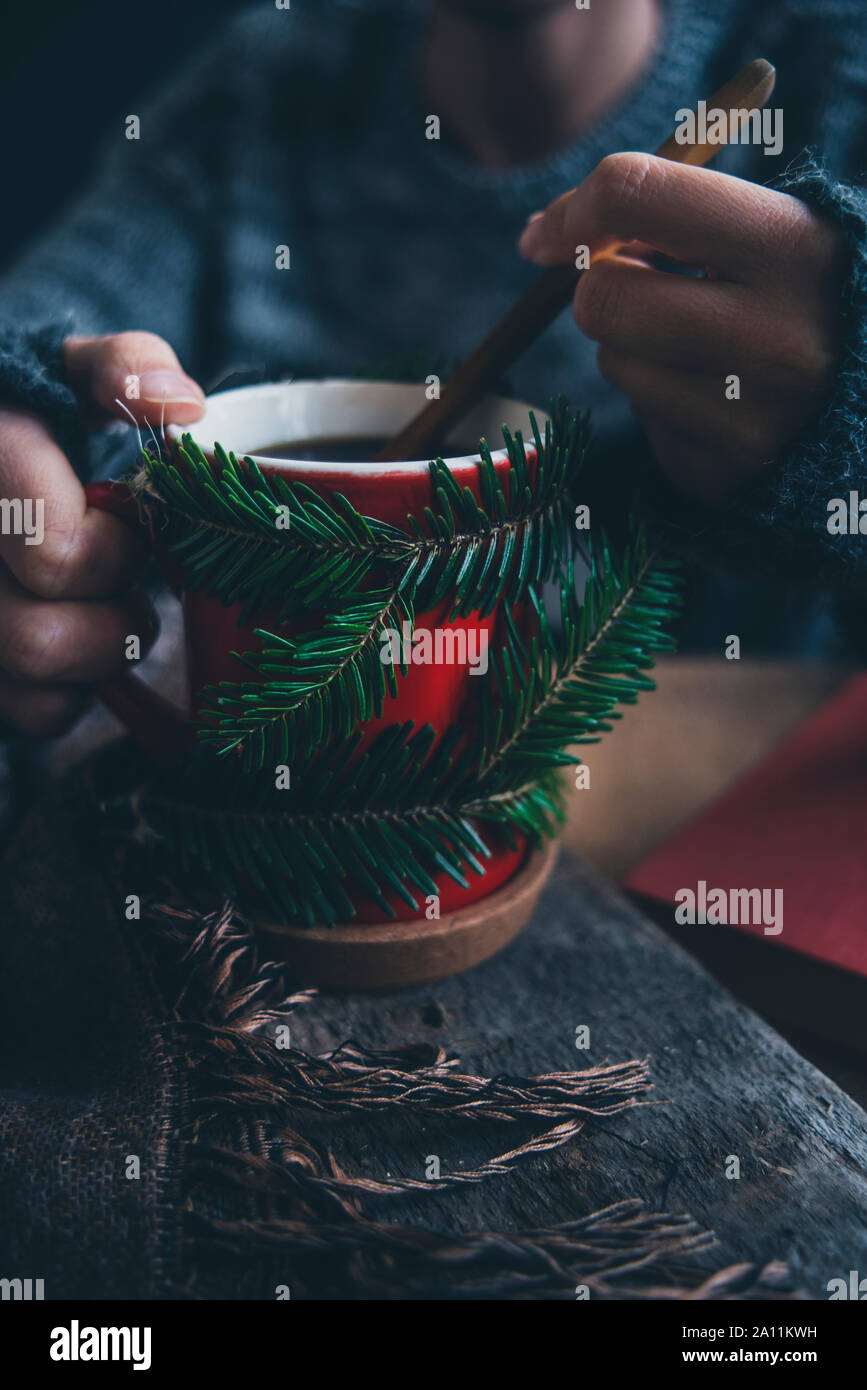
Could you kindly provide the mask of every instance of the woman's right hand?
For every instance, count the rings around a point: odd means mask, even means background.
[[[88,702],[91,683],[129,671],[127,637],[138,634],[142,656],[156,637],[156,616],[143,590],[134,584],[147,558],[143,542],[128,525],[103,511],[87,508],[83,485],[45,425],[34,415],[14,409],[0,409],[0,721],[22,732],[53,737],[74,722]],[[204,393],[182,370],[170,345],[151,333],[132,332],[109,336],[67,338],[63,350],[67,379],[94,426],[132,415],[138,423],[192,423],[203,414]]]

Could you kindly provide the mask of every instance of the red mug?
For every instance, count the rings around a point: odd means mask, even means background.
[[[341,491],[360,513],[405,529],[408,513],[419,517],[436,504],[427,459],[402,462],[334,462],[265,457],[256,452],[286,440],[381,441],[397,433],[425,404],[425,388],[411,384],[328,380],[270,384],[227,391],[208,397],[203,418],[191,426],[168,426],[166,434],[173,443],[187,432],[212,462],[215,443],[239,457],[251,457],[266,476],[280,473],[288,482],[300,481],[322,496]],[[190,707],[179,709],[134,674],[98,686],[99,696],[147,750],[164,763],[173,763],[195,739],[188,722],[205,687],[244,678],[245,671],[232,652],[254,651],[262,644],[253,629],[269,626],[267,614],[257,613],[240,623],[241,603],[230,606],[184,584],[184,576],[156,550],[161,569],[183,606]],[[360,747],[365,748],[386,726],[411,720],[419,727],[430,723],[440,735],[465,717],[473,696],[473,680],[467,664],[410,665],[398,682],[396,696],[387,700],[381,716],[364,723]],[[495,835],[484,877],[472,875],[468,889],[435,874],[443,911],[453,911],[491,893],[509,879],[523,861],[526,845],[512,848]],[[499,397],[486,397],[457,430],[462,440],[499,439],[503,424],[531,439],[528,405]],[[476,652],[494,639],[499,609],[483,619],[476,614],[448,622],[449,598],[434,610],[416,615],[415,626],[433,631],[447,626],[477,630]],[[122,482],[96,482],[86,488],[89,503],[140,527],[138,505]],[[477,454],[447,455],[452,436],[442,452],[454,478],[481,502]],[[381,910],[352,893],[360,923],[386,920]],[[419,916],[400,897],[387,895],[399,921]],[[510,467],[506,448],[491,451],[495,469],[504,480]],[[535,465],[535,447],[525,444],[529,465]],[[291,622],[276,630],[291,636]]]

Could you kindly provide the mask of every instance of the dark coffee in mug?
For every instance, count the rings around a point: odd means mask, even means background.
[[[349,463],[370,461],[390,442],[387,436],[371,438],[333,438],[299,439],[282,442],[248,451],[256,456],[270,459]],[[478,454],[478,444],[450,443],[442,451],[445,457],[461,457]]]

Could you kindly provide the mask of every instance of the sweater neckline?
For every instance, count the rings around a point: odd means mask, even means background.
[[[478,191],[505,205],[525,204],[531,195],[540,208],[590,171],[606,154],[625,149],[654,150],[672,132],[677,111],[710,94],[702,89],[710,61],[731,17],[731,0],[718,0],[711,13],[701,13],[691,0],[659,0],[662,12],[659,34],[647,63],[618,101],[573,140],[537,160],[521,162],[504,168],[489,168],[474,161],[444,135],[440,140],[425,140],[425,169],[457,190]],[[404,53],[413,56],[395,64],[397,76],[398,118],[407,138],[412,138],[418,163],[418,132],[423,132],[426,117],[424,93],[418,75],[417,55],[424,40],[428,21],[427,6],[414,3],[407,8],[408,33]]]

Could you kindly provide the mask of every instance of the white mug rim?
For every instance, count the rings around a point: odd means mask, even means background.
[[[204,453],[212,453],[216,441],[240,458],[249,458],[265,470],[309,475],[318,473],[339,474],[348,477],[385,477],[421,475],[428,472],[432,457],[442,457],[451,471],[477,471],[479,453],[451,456],[444,452],[424,459],[402,460],[387,463],[372,461],[282,459],[258,454],[255,449],[240,451],[219,440],[200,434],[222,410],[248,406],[254,401],[261,407],[264,398],[282,396],[288,392],[320,389],[371,392],[384,389],[392,394],[397,391],[406,395],[406,420],[390,421],[396,433],[426,402],[425,384],[388,381],[371,381],[342,378],[324,378],[312,380],[259,383],[213,393],[206,398],[206,414],[198,421],[184,425],[168,424],[164,431],[172,442],[180,442],[182,436],[189,434]],[[513,433],[520,427],[527,447],[535,447],[529,428],[529,411],[534,411],[540,431],[544,432],[547,414],[526,402],[490,393],[476,408],[507,413],[512,419],[506,421]],[[496,463],[508,457],[506,447],[491,450],[492,459]],[[352,430],[346,437],[358,437],[358,430]],[[511,423],[523,416],[523,425]]]

